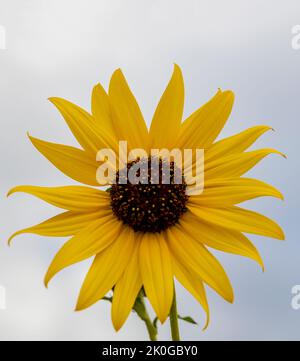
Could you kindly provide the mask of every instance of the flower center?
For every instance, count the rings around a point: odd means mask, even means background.
[[[115,215],[126,224],[132,227],[135,231],[150,232],[154,233],[162,231],[177,223],[181,215],[187,210],[186,205],[188,198],[186,194],[186,189],[187,185],[181,172],[172,161],[170,162],[156,158],[138,160],[128,163],[126,168],[117,172],[116,177],[116,183],[112,185],[110,192],[112,209]],[[130,178],[134,173],[137,177],[135,182],[130,182]],[[127,184],[124,184],[128,178]]]

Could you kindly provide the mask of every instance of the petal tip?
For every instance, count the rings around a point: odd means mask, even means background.
[[[115,72],[113,72],[111,77],[112,79],[117,76],[121,76],[124,77],[123,73],[121,68],[118,68],[113,71]]]
[[[44,278],[44,285],[48,290],[49,284],[49,283],[51,280],[53,276],[51,274],[50,276],[49,270],[48,270]]]
[[[234,293],[232,288],[230,294],[228,294],[225,299],[225,300],[231,304],[235,303],[234,302]]]
[[[16,232],[9,237],[7,241],[7,244],[10,248],[13,239],[21,232],[19,231],[17,232]]]
[[[96,83],[93,87],[93,90],[95,90],[99,88],[100,87],[101,87],[100,83]]]
[[[206,331],[209,325],[210,321],[209,314],[206,318],[206,321],[204,327],[202,329],[203,332]]]
[[[288,158],[286,154],[282,153],[282,155],[286,160]]]
[[[74,309],[75,312],[78,312],[83,310],[87,307],[84,307],[83,303],[78,300],[76,305]]]
[[[6,197],[8,197],[18,191],[19,186],[17,186],[12,188],[7,192]]]
[[[282,230],[282,234],[281,232],[279,240],[285,241],[286,239],[284,232]]]
[[[174,68],[174,72],[175,70],[180,72],[181,73],[182,72],[180,66],[176,63],[174,62],[173,64]]]
[[[227,100],[231,100],[233,102],[235,98],[235,93],[231,90],[227,90],[223,92],[223,96],[224,95],[229,99]]]
[[[49,97],[48,100],[57,107],[60,107],[58,106],[62,103],[63,99],[59,97]]]
[[[26,133],[26,134],[31,143],[35,146],[35,142],[39,140],[38,139],[32,136],[31,136],[29,132]]]
[[[181,81],[182,83],[183,81],[183,76],[181,68],[175,63],[174,62],[173,72],[173,76],[172,74],[173,79],[175,77]]]
[[[157,316],[159,320],[162,325],[164,324],[168,317],[169,316],[161,315],[157,315]]]
[[[263,261],[260,257],[260,261],[259,259],[258,263],[260,266],[263,274],[264,272],[265,274],[265,266]]]
[[[121,329],[122,325],[121,323],[113,320],[112,322],[113,324],[114,330],[117,332]]]
[[[48,100],[52,103],[54,102],[59,98],[55,97],[49,97]]]

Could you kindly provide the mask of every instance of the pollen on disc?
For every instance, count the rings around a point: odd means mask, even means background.
[[[186,205],[188,198],[186,194],[186,183],[182,174],[178,182],[178,169],[173,161],[169,162],[158,158],[150,158],[141,159],[128,163],[126,169],[119,170],[116,175],[116,183],[110,188],[111,206],[115,215],[126,224],[132,227],[135,231],[148,232],[160,232],[177,223],[183,213],[187,211]],[[138,162],[140,162],[141,168],[135,173],[139,178],[139,182],[131,183],[128,179],[128,174]],[[167,176],[168,185],[165,180]]]

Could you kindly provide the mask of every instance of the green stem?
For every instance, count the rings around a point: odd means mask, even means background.
[[[173,301],[170,312],[170,322],[172,338],[173,341],[180,341],[179,329],[178,322],[177,306],[176,299],[176,294],[175,289],[174,287],[174,292]]]
[[[157,330],[150,318],[145,305],[142,293],[140,293],[137,298],[134,305],[133,309],[135,310],[137,314],[144,322],[146,326],[150,340],[153,341],[157,341]]]

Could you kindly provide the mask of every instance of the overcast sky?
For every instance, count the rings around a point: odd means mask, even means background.
[[[104,302],[98,303],[86,311],[78,313],[73,312],[78,292],[90,261],[83,262],[64,271],[55,278],[47,291],[42,284],[43,276],[52,258],[64,240],[25,235],[16,239],[10,249],[6,244],[7,237],[17,229],[36,223],[55,214],[57,210],[27,195],[19,194],[7,200],[5,195],[8,189],[17,184],[56,185],[72,184],[72,181],[58,171],[34,150],[26,136],[27,131],[41,138],[73,145],[75,141],[58,113],[46,99],[51,96],[61,96],[89,109],[91,88],[99,81],[106,87],[113,70],[119,67],[123,70],[139,102],[149,125],[156,104],[171,74],[174,61],[181,66],[185,80],[186,95],[185,110],[186,116],[209,99],[219,87],[234,90],[236,97],[234,109],[222,135],[227,136],[256,124],[270,124],[276,131],[265,135],[256,145],[263,147],[274,147],[288,154],[288,161],[272,155],[250,173],[278,187],[285,194],[285,202],[269,199],[249,202],[249,207],[260,211],[278,221],[286,231],[287,241],[283,242],[260,237],[251,237],[264,258],[266,269],[264,275],[257,265],[249,260],[216,252],[232,280],[235,291],[235,305],[227,304],[211,291],[208,292],[212,316],[210,325],[206,333],[201,331],[205,316],[200,307],[181,287],[178,291],[179,310],[182,315],[190,315],[198,321],[199,327],[181,323],[182,339],[191,340],[300,339],[300,312],[291,308],[291,287],[300,283],[300,240],[298,235],[300,190],[299,185],[299,110],[300,50],[294,50],[291,45],[291,28],[300,22],[300,4],[298,0],[276,1],[154,0],[150,1],[130,0],[47,0],[0,0],[0,24],[6,28],[6,50],[0,50],[0,162],[1,166],[0,189],[0,284],[6,288],[6,310],[0,310],[0,339],[129,340],[146,338],[144,326],[132,315],[120,332],[115,333],[110,320],[110,306]],[[169,329],[167,324],[160,329],[160,339],[169,339]]]

